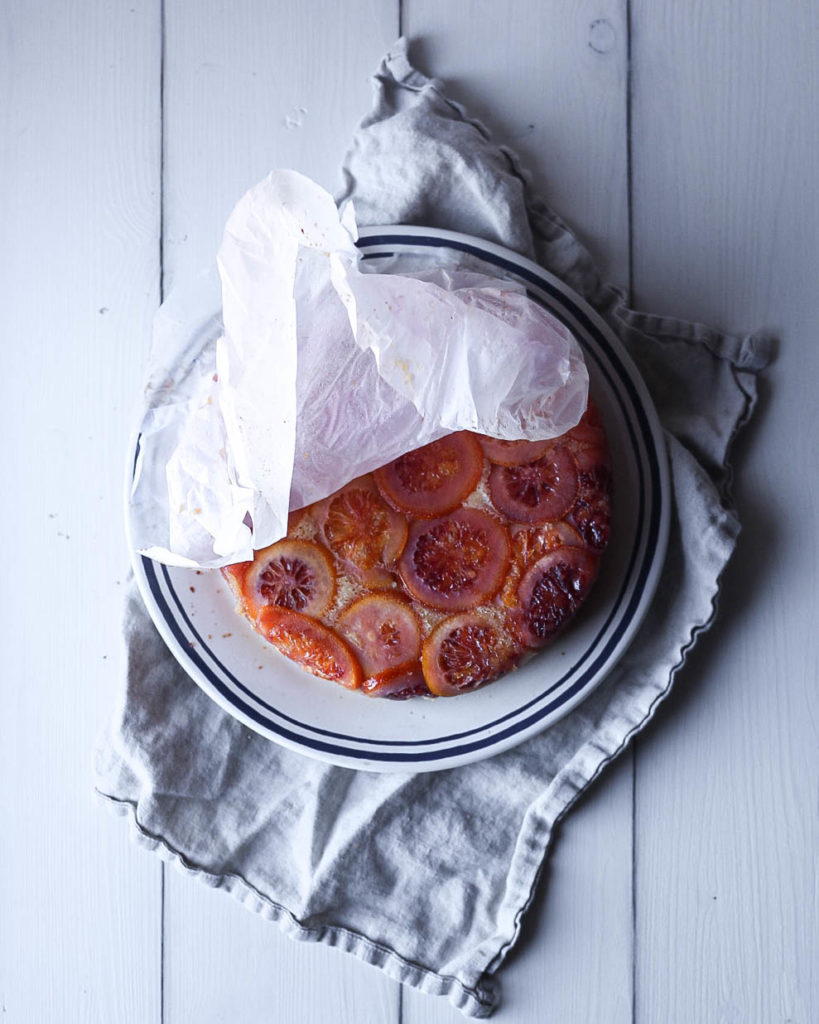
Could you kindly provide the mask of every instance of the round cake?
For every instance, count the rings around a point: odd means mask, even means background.
[[[286,538],[256,553],[253,560],[222,569],[237,599],[237,609],[269,643],[309,672],[373,696],[397,698],[458,695],[498,679],[552,641],[575,615],[592,587],[609,537],[611,497],[611,458],[599,414],[592,402],[578,425],[561,437],[545,441],[502,441],[469,432],[453,433],[356,479],[331,496],[291,514]]]

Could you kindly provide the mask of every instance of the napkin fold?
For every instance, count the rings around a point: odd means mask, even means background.
[[[374,110],[360,125],[345,163],[343,199],[353,198],[359,223],[419,224],[460,231],[502,244],[539,262],[586,298],[613,326],[645,378],[666,433],[674,503],[667,560],[652,609],[623,659],[591,696],[559,723],[514,749],[488,760],[438,773],[382,775],[335,767],[292,753],[253,733],[221,710],[184,674],[161,641],[132,584],[124,619],[124,683],[118,712],[97,753],[97,790],[129,818],[139,841],[211,886],[224,888],[295,938],[320,941],[351,952],[400,981],[446,997],[468,1016],[488,1017],[499,1003],[498,970],[517,939],[557,822],[575,799],[646,723],[670,687],[694,641],[713,621],[721,573],[734,547],[740,523],[730,501],[729,447],[754,408],[757,374],[769,360],[769,344],[763,336],[732,337],[706,327],[631,311],[621,292],[601,281],[588,254],[567,227],[533,191],[514,154],[494,144],[485,129],[409,63],[401,39],[378,69]]]

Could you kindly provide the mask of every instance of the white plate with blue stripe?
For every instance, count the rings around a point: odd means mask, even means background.
[[[379,772],[415,772],[450,768],[494,755],[555,724],[586,698],[608,674],[632,640],[649,607],[664,560],[670,512],[670,493],[663,435],[646,388],[615,334],[592,308],[557,279],[532,262],[494,244],[452,232],[404,226],[362,229],[359,245],[373,269],[390,268],[398,261],[459,263],[524,282],[531,295],[574,332],[586,357],[593,395],[601,411],[612,452],[615,488],[611,537],[594,590],[573,623],[549,648],[498,682],[471,693],[448,699],[377,700],[309,675],[275,651],[235,612],[233,598],[220,573],[171,568],[133,553],[134,570],[146,606],[171,652],[192,679],[229,713],[260,734],[298,753],[344,766]],[[202,335],[212,334],[216,322],[212,320]]]

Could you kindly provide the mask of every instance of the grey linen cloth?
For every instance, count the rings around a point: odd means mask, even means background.
[[[732,552],[740,525],[728,497],[727,448],[754,406],[757,373],[768,360],[767,344],[759,337],[734,338],[701,326],[630,312],[619,292],[601,282],[587,253],[564,223],[533,193],[513,154],[494,145],[484,128],[444,96],[440,84],[412,69],[400,40],[377,73],[375,108],[358,129],[344,167],[345,195],[355,201],[359,224],[422,224],[457,230],[497,242],[534,259],[585,297],[612,324],[645,377],[666,433],[675,503],[667,560],[652,610],[622,661],[601,686],[563,721],[502,755],[464,767],[431,774],[372,774],[331,766],[294,754],[249,731],[207,698],[176,664],[153,627],[133,586],[128,599],[124,627],[126,674],[120,710],[97,755],[97,789],[129,816],[140,841],[209,885],[225,889],[295,938],[320,941],[353,953],[397,980],[448,998],[468,1016],[488,1017],[499,1003],[498,969],[516,941],[548,850],[555,823],[584,789],[646,723],[673,681],[697,635],[712,623],[722,570]]]

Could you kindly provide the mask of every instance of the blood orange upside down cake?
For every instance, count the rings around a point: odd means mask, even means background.
[[[495,680],[550,642],[574,616],[590,590],[610,534],[611,458],[599,414],[592,402],[577,427],[554,440],[507,442],[467,432],[453,433],[354,480],[329,497],[291,514],[287,537],[256,554],[253,560],[222,569],[236,596],[237,608],[274,647],[310,672],[375,697],[455,696]]]

